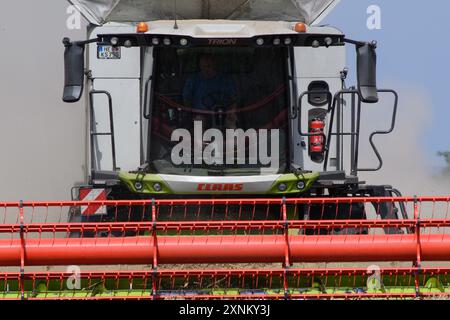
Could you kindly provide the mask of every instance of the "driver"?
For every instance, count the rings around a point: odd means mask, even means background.
[[[226,128],[236,128],[236,98],[237,92],[235,84],[233,80],[230,76],[224,75],[218,72],[215,60],[212,55],[204,54],[199,58],[199,66],[200,72],[190,76],[187,80],[183,90],[183,99],[184,105],[190,108],[206,111],[212,111],[217,112],[219,109],[223,111],[232,111],[226,115]],[[194,120],[199,120],[205,122],[206,118],[211,118],[206,114],[198,113],[194,115]]]

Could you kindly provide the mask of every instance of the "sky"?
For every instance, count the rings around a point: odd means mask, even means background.
[[[397,87],[408,88],[415,92],[419,91],[428,98],[429,114],[431,120],[420,138],[421,145],[428,154],[433,165],[444,165],[443,161],[434,155],[439,151],[450,150],[450,98],[449,94],[450,56],[450,1],[435,0],[419,1],[395,0],[342,0],[335,9],[322,23],[336,26],[350,38],[361,40],[376,40],[378,44],[378,87],[397,89]],[[372,5],[377,5],[380,9],[381,29],[368,30],[367,21],[371,14],[367,14],[367,8]],[[400,97],[400,108],[408,108],[401,100],[406,97]],[[349,61],[354,61],[354,55],[349,54]],[[412,112],[411,117],[416,116]]]
[[[63,0],[2,0],[0,4],[0,38],[2,42],[0,53],[0,201],[25,200],[53,200],[68,199],[73,184],[84,180],[84,153],[85,149],[84,128],[85,111],[81,103],[65,104],[61,101],[63,77],[63,53],[62,38],[68,36],[74,39],[85,39],[85,29],[71,30],[66,28],[67,12],[67,2]],[[343,0],[324,22],[342,29],[350,38],[379,41],[379,86],[400,89],[403,95],[400,99],[400,122],[403,127],[411,125],[407,130],[387,141],[399,149],[407,146],[429,157],[422,162],[426,165],[444,165],[435,154],[438,150],[450,150],[450,110],[447,85],[450,72],[450,18],[450,2],[441,0],[415,1],[393,0]],[[367,30],[367,7],[374,4],[381,8],[381,30]],[[399,171],[400,160],[394,156],[391,166],[393,172]],[[350,49],[348,59],[350,69],[355,58]],[[420,170],[421,164],[406,170]]]

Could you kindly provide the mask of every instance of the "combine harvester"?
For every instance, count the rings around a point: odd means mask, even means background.
[[[379,90],[376,85],[376,44],[351,40],[335,28],[317,25],[339,2],[335,0],[222,1],[110,0],[71,0],[89,21],[88,40],[75,42],[64,38],[66,75],[63,101],[79,102],[86,86],[86,183],[73,187],[72,202],[3,203],[0,247],[0,266],[18,268],[0,275],[1,298],[10,299],[323,299],[410,298],[450,296],[450,267],[443,267],[450,259],[449,198],[402,197],[399,191],[389,185],[370,185],[358,178],[362,171],[378,171],[382,166],[382,158],[374,142],[376,137],[394,131],[398,97],[394,90]],[[382,100],[392,104],[389,130],[373,132],[368,139],[380,164],[373,169],[359,166],[361,126],[366,109]],[[356,48],[357,87],[347,87],[346,47]],[[340,267],[314,269],[307,263],[340,263]],[[82,265],[80,272],[55,271],[61,266]],[[31,271],[40,266],[52,267],[51,271]],[[433,262],[440,267],[425,267],[424,262]],[[135,266],[133,271],[122,269],[120,265]],[[406,267],[393,267],[408,262]]]

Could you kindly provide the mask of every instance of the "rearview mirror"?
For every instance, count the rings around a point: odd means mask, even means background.
[[[376,51],[376,43],[364,43],[366,44],[357,45],[356,49],[357,51],[357,70],[358,86],[358,90],[360,94],[361,101],[365,103],[376,103],[379,101],[376,77],[376,64],[377,60]]]
[[[85,43],[79,42],[71,42],[67,37],[63,41],[65,48],[64,58],[65,74],[65,82],[63,96],[63,101],[68,103],[72,103],[76,102],[80,100],[83,92],[84,82],[84,67],[85,59],[84,55],[85,47]]]

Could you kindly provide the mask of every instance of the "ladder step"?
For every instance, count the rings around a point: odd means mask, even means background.
[[[94,136],[109,136],[107,135],[111,136],[113,134],[111,133],[97,133],[91,132],[91,135]]]
[[[330,135],[337,136],[356,136],[359,134],[355,133],[333,133]]]

